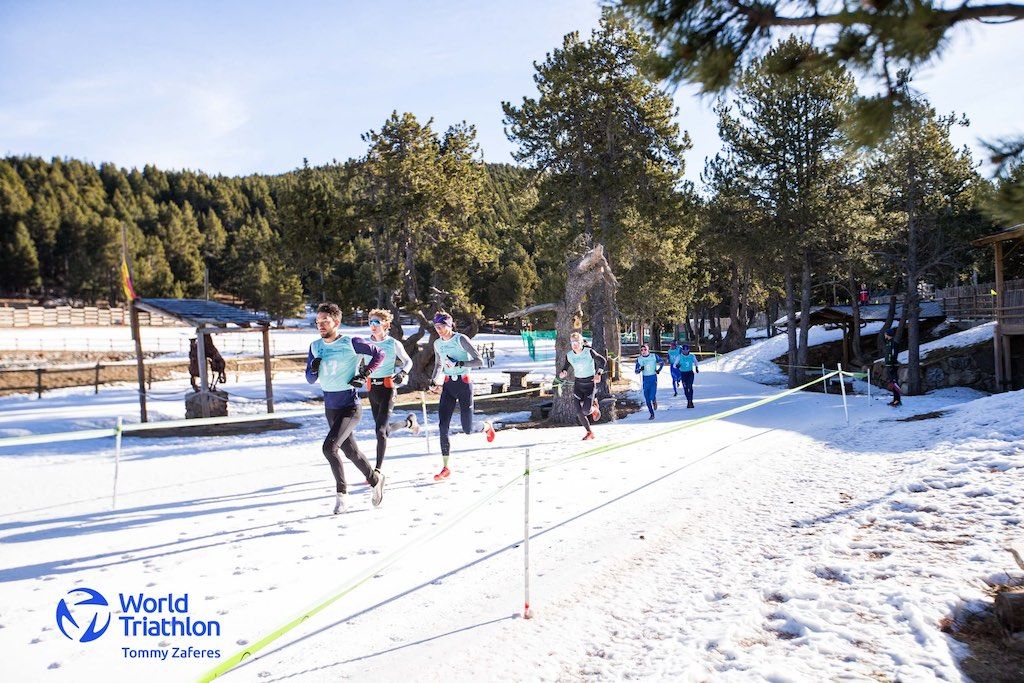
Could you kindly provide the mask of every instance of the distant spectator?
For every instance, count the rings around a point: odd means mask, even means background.
[[[895,407],[901,406],[901,392],[898,380],[898,367],[899,369],[898,357],[899,351],[894,336],[894,332],[892,328],[887,328],[884,334],[885,340],[885,362],[887,373],[888,387],[892,393],[893,398],[887,405]]]

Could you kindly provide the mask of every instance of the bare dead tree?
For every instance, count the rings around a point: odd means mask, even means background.
[[[618,284],[606,259],[602,245],[597,245],[582,255],[571,259],[567,263],[567,275],[564,295],[561,301],[535,305],[506,314],[505,318],[519,318],[539,312],[556,312],[556,353],[554,370],[556,374],[564,364],[575,317],[581,316],[581,306],[584,298],[598,287],[605,291],[616,288]],[[571,388],[567,384],[555,398],[550,420],[557,424],[573,424],[576,418]],[[570,371],[569,382],[574,379]]]

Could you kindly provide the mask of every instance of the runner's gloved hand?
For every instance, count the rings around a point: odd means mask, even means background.
[[[404,371],[400,370],[393,375],[392,380],[393,384],[398,385],[402,384],[408,375]]]
[[[364,366],[360,368],[349,382],[352,387],[357,388],[362,388],[365,384],[366,379],[370,373]]]
[[[321,362],[321,357],[316,357],[312,359],[311,367],[311,371],[314,375],[318,375]]]

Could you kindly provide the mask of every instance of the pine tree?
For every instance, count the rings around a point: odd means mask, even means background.
[[[332,260],[342,236],[343,226],[337,191],[325,169],[310,167],[305,158],[302,167],[285,181],[279,201],[279,215],[282,243],[289,260],[301,274],[306,291],[321,301],[325,300],[325,284]]]
[[[654,50],[648,38],[632,30],[622,17],[605,9],[598,27],[585,42],[576,32],[566,35],[560,48],[548,54],[544,62],[536,64],[537,98],[524,98],[519,106],[503,103],[507,137],[518,145],[515,160],[528,164],[539,174],[539,197],[534,218],[559,235],[563,252],[581,234],[592,244],[601,244],[608,262],[615,271],[625,247],[640,232],[651,229],[660,204],[679,186],[683,171],[682,153],[691,145],[674,120],[675,110],[670,96],[644,74],[643,66]],[[595,350],[617,356],[619,339],[616,293],[605,279],[589,296]]]
[[[471,271],[493,259],[493,249],[475,230],[474,218],[479,214],[485,175],[478,156],[474,127],[464,124],[452,126],[440,138],[432,128],[432,119],[422,125],[413,114],[393,112],[378,132],[371,130],[362,137],[370,145],[366,157],[361,161],[355,207],[355,222],[368,240],[377,286],[377,303],[396,310],[400,307],[416,315],[421,329],[403,341],[415,364],[409,382],[418,387],[426,386],[435,333],[425,310],[449,307],[460,321],[468,324],[470,337],[482,314],[482,307],[471,299]],[[420,352],[416,344],[426,335],[429,344]],[[393,333],[401,339],[405,336],[400,328],[392,327]]]
[[[882,248],[892,254],[892,261],[904,276],[904,311],[909,360],[907,386],[909,395],[920,393],[920,285],[930,277],[948,282],[963,265],[969,262],[969,241],[991,231],[993,227],[976,211],[981,187],[968,149],[956,149],[950,138],[950,128],[963,122],[952,116],[939,116],[925,100],[915,99],[913,105],[898,116],[892,133],[880,146],[869,166],[869,175],[876,194],[877,208],[888,234]]]
[[[808,329],[815,261],[825,251],[831,224],[851,207],[836,201],[835,191],[850,182],[854,161],[840,129],[855,90],[852,78],[842,67],[815,58],[816,50],[806,42],[793,36],[774,48],[740,75],[732,105],[718,104],[720,135],[735,172],[743,175],[740,184],[767,216],[771,237],[761,243],[781,247],[774,256],[781,263],[786,294],[789,342],[789,384],[796,387],[800,366],[807,366]],[[799,344],[795,313],[797,271],[800,283],[800,303]],[[800,68],[787,68],[796,63]]]
[[[25,291],[36,287],[40,284],[39,271],[39,264],[34,244],[27,229],[22,221],[17,221],[12,229],[0,223],[0,291]]]

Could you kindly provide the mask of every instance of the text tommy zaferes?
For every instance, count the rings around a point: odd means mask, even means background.
[[[125,636],[146,636],[157,637],[180,636],[221,636],[221,624],[215,620],[201,620],[186,616],[189,610],[189,594],[177,596],[170,594],[158,598],[146,596],[142,593],[128,595],[121,593],[119,597],[121,608],[125,615],[117,617],[124,625],[123,632]]]

